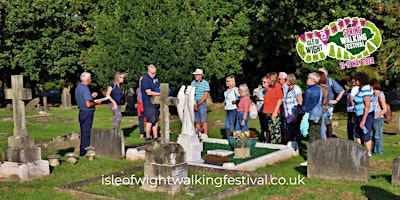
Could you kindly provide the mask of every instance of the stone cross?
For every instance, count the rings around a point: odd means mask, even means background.
[[[169,87],[168,83],[161,83],[160,86],[160,96],[154,97],[152,99],[152,103],[159,104],[160,104],[160,119],[159,121],[161,129],[161,144],[166,144],[170,142],[169,118],[170,113],[169,112],[169,106],[171,105],[176,106],[178,102],[177,98],[173,97],[169,97]]]
[[[14,128],[13,132],[14,136],[26,136],[27,134],[25,116],[25,104],[22,100],[28,100],[32,99],[32,93],[31,89],[29,89],[23,88],[23,76],[21,75],[13,75],[12,77],[11,75],[12,88],[10,89],[6,89],[5,92],[5,98],[8,99],[12,99],[13,110]]]

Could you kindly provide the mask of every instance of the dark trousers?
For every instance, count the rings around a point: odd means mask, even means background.
[[[94,114],[94,110],[80,110],[79,113],[79,119],[81,135],[80,140],[80,156],[85,156],[86,154],[86,150],[84,149],[90,145],[90,140],[91,130],[93,122]]]
[[[138,121],[140,130],[140,134],[141,134],[145,135],[144,124],[144,112],[141,112],[141,114],[139,118],[138,116]]]
[[[347,125],[347,127],[348,139],[354,141],[354,137],[355,125],[356,119],[355,112],[348,112]]]

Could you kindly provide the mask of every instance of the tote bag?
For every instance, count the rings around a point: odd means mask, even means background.
[[[317,104],[311,111],[309,116],[309,120],[315,123],[319,123],[318,122],[322,115],[322,99],[323,95],[322,90],[321,90],[319,102]]]

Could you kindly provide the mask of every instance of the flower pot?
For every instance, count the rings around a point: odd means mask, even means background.
[[[229,142],[229,145],[233,148],[237,147],[236,146],[236,141],[234,137],[228,136],[228,138],[227,138]]]
[[[247,141],[247,147],[251,147],[249,148],[254,147],[255,147],[256,143],[258,140],[258,138],[248,138]]]
[[[234,151],[234,158],[246,158],[250,157],[250,148],[246,147],[244,148],[235,148]]]

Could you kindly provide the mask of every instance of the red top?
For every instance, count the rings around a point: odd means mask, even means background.
[[[280,100],[282,99],[284,95],[283,94],[282,85],[278,83],[276,84],[275,84],[274,88],[272,88],[265,93],[264,97],[263,112],[267,114],[272,114],[274,111],[276,107],[278,100]],[[279,114],[281,112],[279,108],[278,111]]]

